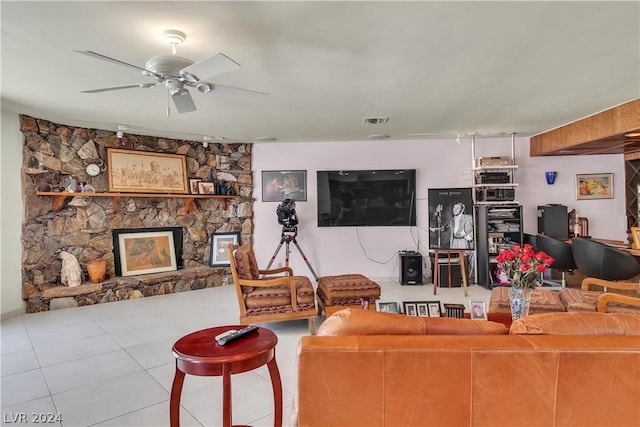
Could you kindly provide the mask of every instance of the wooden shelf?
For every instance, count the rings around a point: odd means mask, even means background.
[[[107,192],[103,193],[63,192],[36,192],[36,196],[49,196],[53,197],[53,211],[57,211],[61,210],[66,199],[72,197],[109,197],[115,199],[114,211],[117,211],[117,206],[119,199],[123,197],[134,198],[171,198],[184,199],[185,212],[190,212],[194,199],[218,199],[222,202],[223,209],[227,210],[227,200],[241,197],[236,195],[207,195],[185,194],[151,193],[121,193]]]

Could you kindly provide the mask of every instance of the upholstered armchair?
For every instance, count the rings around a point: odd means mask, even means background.
[[[252,247],[248,245],[229,245],[228,250],[230,264],[240,311],[240,325],[301,319],[308,319],[310,333],[315,334],[315,320],[316,316],[315,293],[311,282],[306,276],[294,276],[291,268],[285,267],[267,270],[259,269]]]

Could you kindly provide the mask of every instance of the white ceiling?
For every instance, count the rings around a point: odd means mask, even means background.
[[[328,141],[365,140],[371,134],[387,134],[393,139],[425,139],[412,133],[455,139],[457,133],[500,133],[537,134],[640,96],[640,1],[496,2],[328,2],[215,1],[43,2],[1,1],[1,84],[3,109],[71,125],[116,130],[119,124],[126,124],[133,133],[201,140],[203,135],[227,137],[234,141],[252,141],[258,137],[275,137],[280,141]],[[147,58],[172,51],[159,34],[170,27],[187,33],[187,41],[178,47],[178,55],[197,61],[221,51],[243,67],[210,79],[210,82],[270,93],[268,97],[247,96],[245,92],[203,94],[191,89],[198,111],[167,116],[167,88],[132,89],[85,95],[80,90],[154,82],[135,70],[81,55],[72,50],[91,50],[143,68]],[[390,116],[385,125],[363,124],[363,117]]]

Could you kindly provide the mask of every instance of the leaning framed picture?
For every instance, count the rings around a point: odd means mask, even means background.
[[[238,244],[240,240],[240,232],[233,232],[231,233],[216,233],[211,236],[210,245],[211,243],[209,265],[212,267],[221,267],[230,266],[230,263],[227,250],[228,244]]]
[[[633,241],[632,248],[635,249],[640,249],[640,227],[631,227],[631,232]]]
[[[426,304],[427,304],[429,317],[441,317],[441,312],[442,314],[441,308],[440,301],[427,301]]]
[[[486,304],[484,300],[470,300],[470,318],[477,320],[488,320],[486,310]]]
[[[417,316],[417,306],[415,302],[403,302],[403,311],[405,315],[412,316]]]
[[[399,313],[399,309],[398,302],[379,302],[378,300],[377,305],[377,311],[381,312],[392,313]]]
[[[115,262],[117,275],[128,276],[171,271],[177,270],[177,264],[176,251],[174,239],[174,231],[167,229],[166,230],[133,232],[130,230],[123,230],[118,233],[114,229],[114,242],[117,247],[113,254],[117,256]]]
[[[306,170],[288,170],[284,171],[262,171],[262,202],[281,202],[285,199],[291,199],[295,201],[307,201],[306,180]]]
[[[107,153],[108,192],[132,192],[155,193],[189,193],[189,184],[187,177],[186,158],[182,155],[108,148]]]
[[[203,179],[196,178],[192,178],[190,179],[189,180],[189,190],[191,194],[199,194],[199,184],[202,180]]]
[[[576,200],[609,199],[614,198],[613,191],[613,173],[598,173],[594,174],[576,174]]]

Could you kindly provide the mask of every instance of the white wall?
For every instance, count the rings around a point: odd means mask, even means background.
[[[420,251],[425,257],[428,251],[428,188],[469,187],[472,183],[471,169],[472,165],[471,142],[467,137],[459,144],[452,140],[397,141],[312,143],[285,143],[255,144],[253,152],[254,188],[254,244],[259,264],[263,268],[270,261],[280,241],[281,227],[277,222],[276,211],[277,203],[261,201],[261,170],[307,170],[307,201],[296,203],[296,211],[300,220],[298,242],[318,276],[355,272],[374,277],[398,278],[397,251],[405,249]],[[622,155],[551,157],[529,158],[529,138],[516,138],[516,162],[519,166],[515,180],[520,184],[515,195],[524,207],[524,232],[537,234],[537,206],[552,203],[566,204],[569,209],[576,208],[580,216],[589,217],[590,234],[597,237],[622,240],[626,239],[625,195],[624,190],[624,160]],[[376,169],[417,168],[417,227],[349,227],[319,228],[317,224],[316,171],[343,169]],[[591,201],[576,201],[574,186],[575,173],[614,172],[614,199]],[[476,139],[476,157],[484,156],[511,155],[511,138]],[[311,274],[295,246],[291,244],[290,264],[298,274]],[[546,185],[544,171],[558,171],[555,185]],[[284,263],[285,246],[283,246],[272,266]]]
[[[1,189],[0,212],[0,279],[1,313],[3,319],[18,314],[24,313],[26,305],[21,298],[21,229],[23,218],[23,206],[21,194],[21,181],[20,170],[22,162],[22,135],[19,130],[19,120],[17,115],[2,111],[1,120],[0,165]]]

